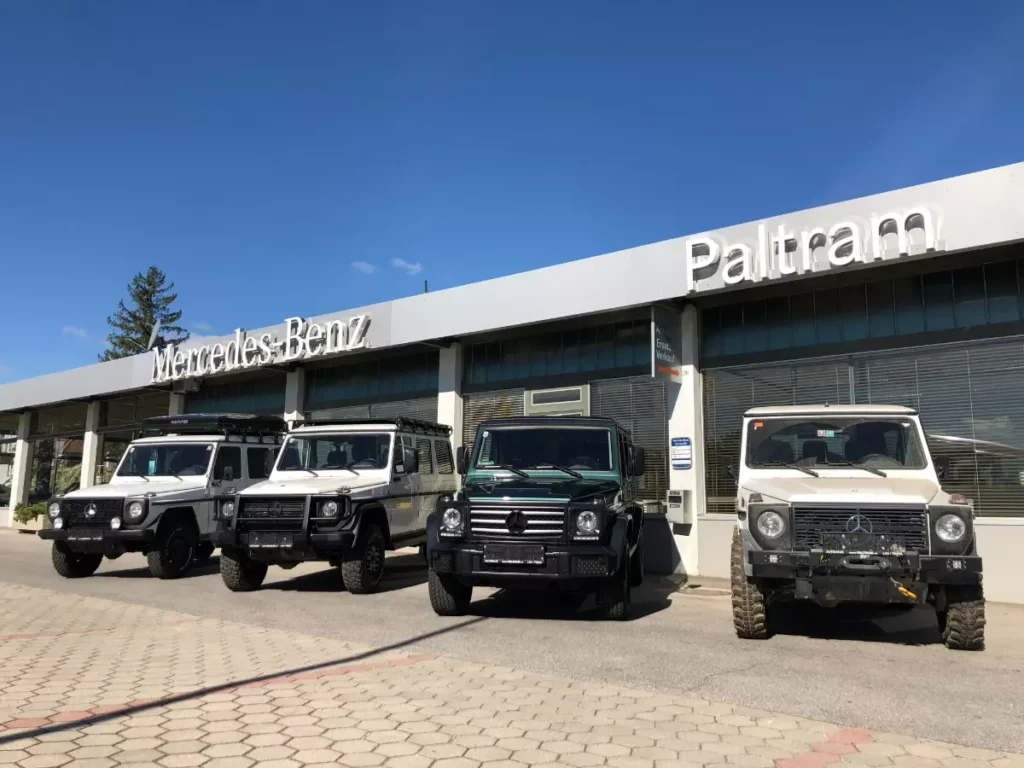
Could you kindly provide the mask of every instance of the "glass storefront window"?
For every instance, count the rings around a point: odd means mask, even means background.
[[[78,488],[80,484],[82,453],[82,436],[34,440],[29,495],[29,504],[45,501],[56,493],[64,493]]]
[[[322,408],[387,400],[388,401],[403,400],[429,394],[437,395],[438,387],[439,353],[433,351],[319,368],[306,369],[306,406],[312,408]]]
[[[53,436],[84,431],[88,406],[86,403],[68,403],[61,405],[41,409],[35,413],[31,432],[33,436]]]
[[[223,383],[206,383],[198,393],[188,395],[186,402],[186,411],[190,413],[211,413],[226,412],[280,415],[284,411],[286,378],[282,373],[269,377],[251,378],[238,381],[227,380]]]
[[[105,402],[101,422],[101,427],[125,427],[137,425],[145,419],[150,417],[167,415],[169,408],[169,396],[167,392],[158,391],[154,392],[143,392],[112,399]]]

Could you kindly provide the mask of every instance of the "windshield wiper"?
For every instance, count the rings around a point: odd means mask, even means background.
[[[554,469],[565,473],[577,479],[583,479],[583,475],[577,471],[564,467],[548,463],[544,464],[536,465],[531,469]]]
[[[150,481],[148,476],[142,472],[138,472],[140,473],[135,473],[134,476],[139,477],[143,479],[148,483]]]
[[[306,467],[295,466],[293,467],[282,467],[278,468],[278,471],[305,471],[309,473],[315,477],[319,477],[318,473]]]
[[[491,463],[492,464],[478,465],[478,468],[485,469],[502,469],[513,473],[524,478],[530,478],[529,474],[521,470],[510,465]]]
[[[879,469],[862,464],[846,461],[848,462],[826,462],[826,466],[836,466],[851,467],[863,470],[882,477],[888,477],[887,473]]]
[[[775,461],[773,462],[769,462],[759,463],[759,466],[778,466],[798,470],[814,477],[820,477],[819,473],[807,467],[792,463]]]
[[[361,474],[352,468],[348,466],[336,465],[328,465],[323,467],[324,470],[345,470],[349,471],[358,476]]]

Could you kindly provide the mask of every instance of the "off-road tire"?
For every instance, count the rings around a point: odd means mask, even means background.
[[[161,579],[176,579],[185,574],[195,562],[196,551],[199,544],[197,531],[190,520],[177,520],[161,532],[152,548],[147,554],[148,567],[152,575]]]
[[[215,550],[215,546],[213,542],[205,541],[199,543],[196,548],[194,556],[194,560],[195,564],[203,564],[207,562],[213,554]]]
[[[767,606],[765,596],[759,585],[747,577],[744,570],[743,551],[740,530],[736,528],[733,535],[731,555],[731,590],[733,621],[736,634],[741,639],[764,639],[768,638],[767,617]]]
[[[616,574],[602,581],[595,594],[597,609],[597,614],[600,619],[614,621],[625,621],[629,619],[631,610],[631,581],[632,563],[630,559],[621,564]]]
[[[644,551],[644,540],[642,531],[641,531],[635,552],[630,564],[630,580],[631,586],[635,587],[639,586],[643,583],[645,574]]]
[[[220,561],[220,569],[222,580],[227,588],[233,592],[248,592],[258,590],[265,579],[268,569],[268,564],[249,559],[243,552],[236,550],[222,550]]]
[[[72,579],[89,577],[93,575],[103,560],[103,555],[99,553],[77,553],[70,550],[65,543],[55,541],[52,545],[51,555],[53,565],[58,574],[65,578]]]
[[[940,627],[944,644],[950,649],[979,651],[984,649],[985,607],[985,601],[982,587],[949,587],[947,607]]]
[[[383,576],[386,544],[382,530],[375,524],[369,524],[360,543],[343,554],[341,565],[341,572],[344,588],[352,594],[367,594],[376,591]]]
[[[436,573],[433,569],[428,569],[428,586],[431,606],[436,614],[440,616],[462,616],[466,614],[470,605],[472,596],[472,587],[461,583],[454,576]]]

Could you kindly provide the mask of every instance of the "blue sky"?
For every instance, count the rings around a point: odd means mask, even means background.
[[[185,324],[199,334],[222,333],[418,293],[427,278],[432,290],[1023,160],[1024,5],[1014,0],[967,3],[950,1],[713,3],[546,0],[438,2],[250,2],[10,0],[0,5],[0,316],[0,383],[93,362],[103,346],[105,322],[133,273],[155,263],[176,282]]]

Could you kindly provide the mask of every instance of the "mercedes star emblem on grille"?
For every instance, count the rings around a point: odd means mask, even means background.
[[[510,533],[521,534],[526,530],[528,522],[526,515],[520,510],[513,510],[506,518],[505,522],[506,526]]]
[[[271,515],[278,516],[280,515],[283,509],[281,502],[273,501],[269,506],[269,511]]]
[[[86,506],[85,511],[86,516],[90,518],[94,517],[97,513],[97,508],[96,504],[91,503]]]
[[[852,533],[864,533],[871,534],[873,529],[871,521],[863,515],[858,514],[850,517],[847,522],[846,527],[847,532]]]

